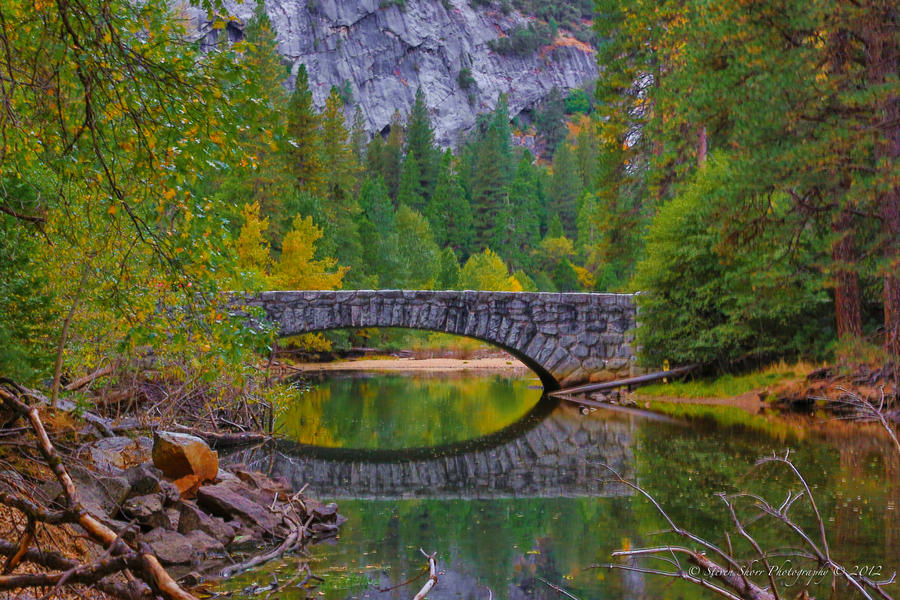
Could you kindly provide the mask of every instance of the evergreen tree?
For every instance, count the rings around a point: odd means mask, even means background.
[[[401,286],[404,279],[398,253],[399,241],[394,209],[383,181],[379,175],[376,179],[367,178],[360,189],[359,203],[362,213],[359,225],[360,237],[362,245],[362,258],[366,275],[374,277],[373,286],[385,288]]]
[[[313,104],[312,95],[308,87],[308,77],[305,65],[300,64],[295,88],[286,107],[287,117],[287,133],[288,139],[285,149],[288,168],[294,178],[298,191],[318,194],[325,192],[325,168],[322,161],[321,137],[320,128],[321,119]]]
[[[419,182],[423,197],[427,201],[433,193],[437,175],[438,163],[440,156],[434,145],[434,136],[423,93],[420,87],[416,94],[414,105],[407,119],[405,151],[406,155],[414,154],[417,159],[420,173]]]
[[[553,282],[557,290],[561,292],[573,292],[581,290],[578,274],[570,260],[565,259],[558,262],[553,272],[552,276]]]
[[[420,182],[420,171],[417,156],[413,153],[409,153],[404,160],[397,200],[398,206],[408,206],[417,211],[422,211],[425,207],[425,201]]]
[[[578,166],[577,157],[569,144],[563,143],[558,146],[554,156],[553,164],[552,181],[550,189],[550,197],[560,217],[566,235],[574,238],[577,232],[577,221],[579,200],[582,192],[582,181]]]
[[[398,196],[403,158],[403,152],[404,134],[399,111],[395,111],[390,124],[390,130],[385,144],[381,151],[381,158],[380,162],[381,174],[388,188],[390,196],[396,201]]]
[[[322,121],[322,154],[324,162],[328,167],[324,177],[324,194],[328,201],[322,208],[322,213],[319,217],[325,224],[325,240],[322,246],[341,264],[352,268],[343,282],[349,287],[356,287],[362,283],[362,251],[356,219],[359,209],[354,192],[355,179],[359,169],[348,141],[349,134],[346,128],[342,109],[343,102],[336,89],[332,89],[331,93],[327,99]]]
[[[350,142],[351,150],[358,165],[367,165],[366,148],[366,141],[368,137],[365,120],[361,109],[358,105],[354,113],[353,126],[352,124]]]
[[[505,187],[509,181],[512,168],[511,161],[511,146],[509,121],[505,95],[501,95],[496,109],[492,115],[482,138],[474,144],[474,161],[471,185],[471,203],[475,224],[475,250],[485,249],[490,245],[499,214],[505,203]]]
[[[380,133],[376,132],[372,139],[369,143],[365,153],[365,168],[366,176],[370,178],[383,178],[384,145],[384,141]]]
[[[535,246],[540,240],[539,202],[536,182],[532,176],[530,160],[526,155],[520,162],[515,177],[509,187],[505,203],[498,216],[492,240],[492,247],[515,268],[530,268],[532,253]]]
[[[276,38],[268,17],[261,5],[257,5],[253,15],[244,29],[246,43],[240,57],[244,93],[233,100],[232,108],[241,117],[242,141],[245,155],[249,157],[220,176],[206,181],[221,200],[236,206],[255,202],[259,204],[262,214],[268,217],[273,224],[265,231],[269,241],[279,245],[295,215],[289,213],[289,200],[293,193],[293,179],[278,151],[278,141],[284,139],[286,122],[284,108],[288,98],[283,85],[287,75],[286,69],[280,62]]]
[[[442,156],[436,187],[426,210],[426,215],[431,224],[435,239],[439,246],[451,246],[456,253],[465,258],[470,254],[474,235],[472,211],[464,190],[451,170],[452,155],[449,150]]]
[[[555,213],[552,217],[546,234],[544,239],[551,238],[559,238],[564,237],[565,233],[564,232],[562,222],[558,213]]]
[[[405,277],[402,283],[405,289],[432,289],[437,280],[440,263],[440,250],[433,239],[428,221],[419,213],[405,205],[401,205],[397,212],[396,220],[399,239],[398,254],[402,271]]]
[[[564,119],[565,111],[565,103],[559,88],[555,86],[541,104],[535,115],[535,123],[538,134],[542,136],[546,143],[546,153],[551,156],[556,150],[558,144],[566,138],[567,130]]]
[[[448,246],[440,253],[440,263],[438,276],[436,285],[436,289],[445,290],[449,290],[456,289],[459,284],[460,274],[461,271],[457,257],[452,248]]]

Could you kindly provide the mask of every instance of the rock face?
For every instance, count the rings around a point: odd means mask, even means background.
[[[262,307],[283,336],[341,328],[395,327],[429,330],[471,337],[494,344],[517,357],[539,375],[546,390],[630,375],[635,371],[636,358],[632,345],[636,314],[633,294],[552,293],[518,292],[360,290],[356,291],[285,291],[265,292],[247,299],[237,295],[233,302]]]
[[[443,146],[455,146],[460,134],[474,127],[477,115],[494,109],[500,93],[507,93],[511,117],[533,108],[556,86],[564,93],[597,78],[598,68],[592,49],[565,36],[553,47],[545,47],[527,56],[502,55],[490,49],[488,43],[525,24],[532,18],[511,10],[506,16],[496,7],[472,7],[469,0],[407,0],[402,8],[396,5],[380,8],[381,0],[265,0],[265,9],[277,33],[280,52],[292,68],[291,86],[300,64],[306,65],[314,101],[321,109],[333,85],[351,94],[346,113],[349,120],[359,105],[370,133],[383,131],[397,108],[404,117],[410,112],[417,88],[421,87],[433,122],[437,142]],[[241,26],[231,23],[224,29],[214,29],[202,9],[189,9],[193,25],[208,46],[218,43],[220,36],[235,40],[242,36]],[[255,3],[224,0],[225,9],[245,23],[251,18]],[[460,83],[463,69],[472,75],[465,89]]]

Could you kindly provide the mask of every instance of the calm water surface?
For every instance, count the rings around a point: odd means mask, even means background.
[[[808,478],[827,524],[832,553],[847,564],[880,568],[885,576],[900,566],[900,460],[877,431],[840,423],[786,422],[773,417],[730,417],[727,426],[711,421],[686,423],[619,412],[599,411],[585,417],[572,407],[541,402],[536,380],[483,376],[366,375],[333,377],[302,394],[282,417],[282,431],[297,441],[270,451],[235,458],[284,476],[323,499],[335,499],[348,519],[338,539],[311,547],[313,570],[327,580],[314,595],[331,600],[358,598],[410,599],[422,582],[387,592],[378,592],[419,574],[425,562],[418,550],[437,551],[441,576],[429,599],[560,598],[544,581],[564,587],[580,599],[689,599],[714,597],[697,589],[648,575],[588,568],[607,561],[613,550],[662,543],[664,523],[649,503],[621,486],[604,483],[606,462],[650,490],[679,524],[720,544],[730,521],[717,492],[751,489],[779,505],[787,490],[800,488],[784,471],[773,467],[744,476],[758,457],[791,448],[796,463]],[[227,583],[235,591],[252,582],[266,584],[274,571],[283,582],[293,574],[297,559],[286,559]],[[781,530],[759,522],[751,530],[764,546],[774,547],[786,539]],[[809,528],[813,525],[807,506],[798,504],[793,515]],[[305,598],[306,591],[284,590],[272,598]]]

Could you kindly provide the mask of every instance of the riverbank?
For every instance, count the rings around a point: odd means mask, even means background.
[[[433,372],[478,371],[490,371],[514,373],[526,373],[530,370],[520,361],[510,356],[494,356],[468,359],[448,358],[400,358],[392,356],[374,356],[369,358],[354,360],[343,360],[328,362],[307,362],[294,364],[290,366],[300,372],[339,371],[375,371],[398,372],[418,371]]]

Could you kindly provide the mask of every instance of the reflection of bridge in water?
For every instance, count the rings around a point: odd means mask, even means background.
[[[520,421],[494,434],[475,440],[439,447],[387,451],[316,447],[282,442],[271,446],[239,452],[228,457],[225,462],[243,462],[256,469],[286,478],[296,490],[307,483],[313,496],[332,499],[466,498],[616,496],[629,493],[623,485],[602,482],[610,475],[600,463],[605,463],[629,477],[633,470],[633,428],[627,415],[599,412],[586,417],[569,408],[544,401]]]

